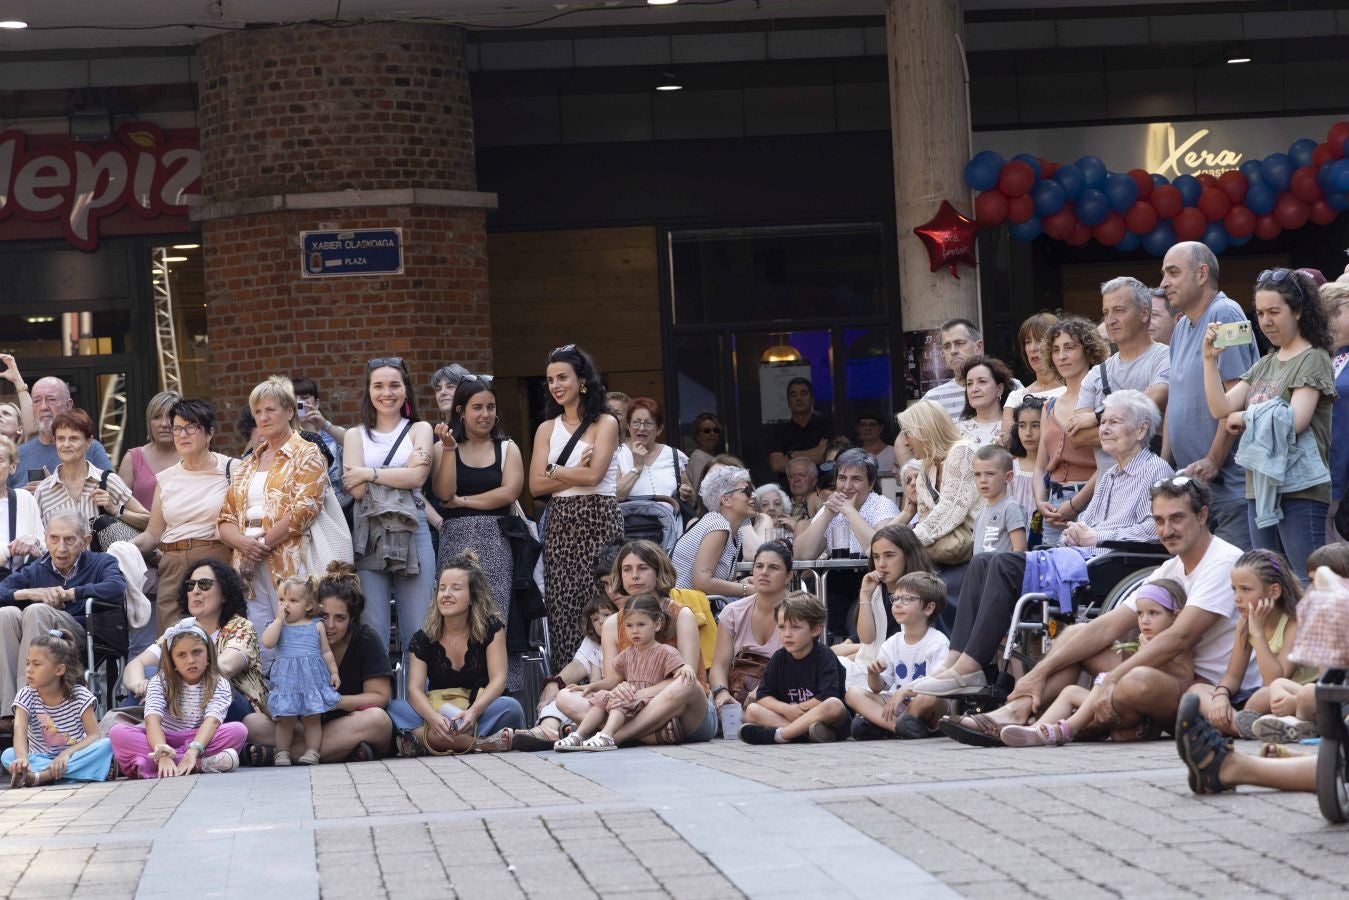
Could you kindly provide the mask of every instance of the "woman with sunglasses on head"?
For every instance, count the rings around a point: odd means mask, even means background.
[[[1218,341],[1221,325],[1209,324],[1203,343],[1205,393],[1210,413],[1229,433],[1241,435],[1235,460],[1246,469],[1247,516],[1253,547],[1281,552],[1305,582],[1307,556],[1325,542],[1325,518],[1331,494],[1331,481],[1327,464],[1332,405],[1337,395],[1329,351],[1333,346],[1328,319],[1314,281],[1304,272],[1284,268],[1262,271],[1253,289],[1258,326],[1273,347],[1226,392],[1217,363],[1226,343]]]
[[[432,486],[445,511],[439,537],[437,572],[469,548],[475,551],[502,621],[507,623],[512,592],[513,562],[511,545],[500,528],[500,518],[510,515],[524,485],[524,470],[520,449],[502,432],[491,376],[466,374],[456,389],[449,423],[436,424],[435,431],[441,445]],[[507,691],[517,691],[523,687],[523,659],[513,654],[508,656]]]
[[[397,604],[400,643],[406,645],[427,614],[436,579],[435,557],[420,491],[431,470],[434,437],[431,425],[420,420],[411,391],[408,369],[400,356],[368,360],[358,428],[348,429],[344,439],[344,487],[355,500],[353,538],[356,566],[367,603],[364,619],[385,643],[391,634],[390,604]]]
[[[549,497],[543,544],[545,590],[551,643],[552,671],[559,671],[571,660],[583,637],[581,611],[592,598],[603,595],[603,588],[593,573],[594,561],[605,547],[621,542],[625,528],[616,498],[618,422],[606,409],[606,391],[599,372],[589,355],[572,343],[551,350],[546,360],[547,418],[536,430],[529,474],[529,489],[535,497]]]

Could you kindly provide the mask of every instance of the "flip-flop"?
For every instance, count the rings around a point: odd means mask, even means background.
[[[997,722],[986,714],[977,713],[956,718],[946,717],[939,721],[938,728],[945,735],[963,744],[979,747],[1001,747],[1005,746],[1000,737],[1002,729],[1008,726]]]
[[[354,748],[347,758],[346,762],[368,762],[377,760],[379,757],[372,745],[367,742],[362,741]]]
[[[267,767],[273,766],[275,757],[275,749],[266,745],[251,741],[246,741],[240,754],[240,766]]]
[[[1219,772],[1223,761],[1232,751],[1232,744],[1203,717],[1199,695],[1188,693],[1182,697],[1179,707],[1175,729],[1175,735],[1178,753],[1188,770],[1188,784],[1194,794],[1215,794],[1231,789],[1220,781]]]

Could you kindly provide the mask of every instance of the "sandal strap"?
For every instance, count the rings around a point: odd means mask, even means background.
[[[1189,757],[1207,792],[1218,793],[1229,789],[1219,780],[1218,773],[1223,761],[1232,750],[1232,743],[1201,717],[1184,730],[1183,738]],[[1205,759],[1209,762],[1201,764],[1200,761]]]

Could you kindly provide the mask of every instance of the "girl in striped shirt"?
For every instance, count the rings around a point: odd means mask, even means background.
[[[238,766],[238,752],[247,737],[247,728],[240,722],[224,722],[232,698],[230,682],[219,670],[213,642],[193,618],[185,618],[165,632],[161,640],[163,666],[146,687],[143,725],[117,724],[109,735],[120,770],[130,778],[172,777],[197,772],[211,774],[231,771]]]
[[[25,668],[26,686],[19,691],[14,703],[14,746],[5,750],[0,759],[10,774],[12,787],[43,785],[61,781],[104,781],[108,778],[112,754],[111,744],[100,733],[92,693],[81,683],[82,667],[72,632],[53,629],[35,638],[29,647]]]

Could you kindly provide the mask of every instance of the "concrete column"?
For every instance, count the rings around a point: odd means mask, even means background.
[[[427,383],[436,366],[455,360],[481,372],[491,365],[484,219],[496,196],[476,192],[472,116],[462,30],[450,27],[404,24],[376,24],[337,29],[307,25],[228,32],[200,45],[200,136],[203,155],[203,202],[192,215],[202,223],[212,392],[226,422],[243,405],[252,386],[269,374],[309,375],[318,379],[329,418],[345,424],[356,419],[368,357],[398,355],[407,361],[421,409],[435,409]],[[301,231],[401,227],[404,273],[374,276],[303,278]]]
[[[962,268],[959,281],[945,268],[931,273],[928,254],[912,229],[930,219],[945,198],[967,215],[972,215],[969,190],[963,180],[963,168],[968,156],[969,113],[962,54],[963,19],[959,0],[886,0],[886,20],[901,303],[904,330],[909,333],[934,329],[944,320],[958,316],[980,322],[976,271]]]

